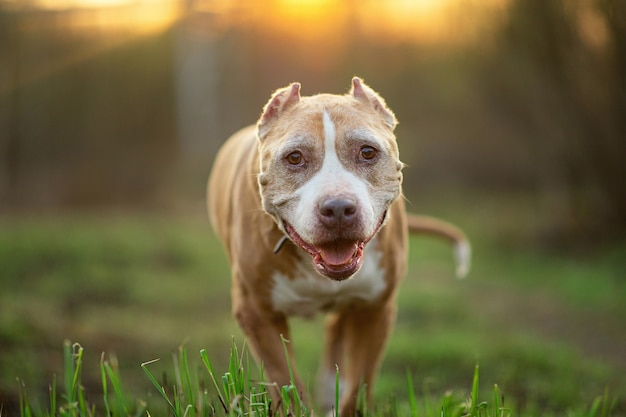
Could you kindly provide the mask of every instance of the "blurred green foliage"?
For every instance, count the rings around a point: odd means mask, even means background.
[[[202,216],[116,214],[107,216],[3,218],[0,224],[0,261],[3,285],[0,302],[0,401],[11,411],[17,402],[17,376],[24,381],[32,398],[46,398],[47,385],[62,368],[61,347],[65,339],[79,340],[86,349],[84,383],[95,396],[100,388],[98,370],[101,352],[116,355],[128,392],[143,399],[151,389],[138,364],[158,357],[167,359],[183,342],[191,354],[205,347],[216,364],[227,364],[227,346],[233,334],[239,342],[243,339],[230,312],[228,268],[224,252],[209,231],[208,221]],[[474,247],[476,256],[471,276],[462,282],[455,279],[450,249],[446,244],[423,237],[411,239],[410,270],[400,289],[398,325],[392,337],[376,390],[378,398],[406,397],[406,371],[412,372],[416,386],[438,396],[449,390],[466,390],[474,364],[480,363],[483,382],[498,383],[510,403],[527,410],[560,411],[584,407],[607,388],[619,400],[617,410],[625,411],[626,386],[623,350],[626,289],[620,284],[625,250],[624,246],[583,258],[559,258],[536,252],[506,248],[490,239],[476,239]],[[292,335],[299,371],[315,387],[323,324],[322,317],[312,321],[292,320]],[[150,368],[158,376],[168,368],[165,360]],[[470,226],[469,235],[478,235],[480,226]]]

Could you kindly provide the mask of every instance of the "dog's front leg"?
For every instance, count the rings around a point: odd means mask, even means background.
[[[341,398],[339,410],[342,417],[355,416],[357,400],[361,384],[365,384],[366,400],[370,399],[375,376],[381,362],[385,346],[394,324],[396,315],[396,308],[392,300],[388,300],[379,304],[346,309],[335,323],[342,328],[343,341],[344,369],[339,368],[340,376],[345,379],[346,386]]]
[[[274,388],[270,390],[274,404],[278,405],[281,399],[280,392],[281,387],[293,383],[297,388],[301,399],[305,401],[304,387],[299,378],[295,373],[295,365],[293,351],[290,344],[286,344],[290,363],[288,364],[283,345],[282,338],[289,339],[289,332],[286,317],[279,313],[274,312],[258,303],[256,297],[242,294],[248,292],[235,290],[233,300],[233,310],[238,323],[245,335],[257,362],[263,366],[265,380],[275,384]],[[289,365],[293,371],[294,381],[290,380]]]

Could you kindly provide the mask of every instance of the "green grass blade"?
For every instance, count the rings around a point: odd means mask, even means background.
[[[334,417],[339,417],[339,412],[338,414],[339,406],[339,393],[340,389],[339,384],[340,384],[339,371],[339,367],[336,363],[335,388],[335,402]]]
[[[229,410],[227,406],[216,379],[214,370],[209,359],[205,349],[200,350],[200,355],[203,362],[208,371],[217,393],[221,404],[225,412],[228,413]]]
[[[32,413],[25,388],[25,383],[17,378],[18,390],[19,399],[20,417],[31,417]]]
[[[175,393],[177,392],[174,392],[172,396],[173,398],[173,404],[176,411],[175,410],[175,415],[181,417],[182,417],[181,414],[182,407],[180,401],[180,396]],[[176,388],[177,387],[174,387],[174,391]]]
[[[474,417],[478,417],[478,403],[479,381],[479,365],[477,364],[475,368],[472,386],[471,399],[471,403],[470,416]]]
[[[50,402],[50,417],[56,417],[57,409],[57,402],[56,373],[53,377],[52,383],[50,387],[49,386]]]
[[[228,408],[230,411],[230,406],[232,398],[231,385],[231,380],[232,378],[230,372],[228,372],[223,375],[221,379],[222,381],[222,389],[224,393],[224,399],[226,403],[227,405],[228,403]]]
[[[306,415],[310,414],[306,407],[303,403],[298,390],[301,387],[296,387],[294,373],[292,368],[291,359],[289,355],[289,351],[287,345],[288,341],[282,334],[280,335],[283,346],[285,356],[287,363],[289,373],[291,385],[289,391],[292,396],[293,394],[293,400],[294,412],[296,416]]]
[[[287,344],[289,341],[281,334],[280,336],[284,351],[285,357],[287,362],[288,370],[290,378],[290,381],[293,385],[294,381],[294,375],[293,370],[291,364],[291,359],[288,351]]]
[[[359,389],[359,393],[357,396],[358,400],[357,402],[359,405],[359,409],[361,413],[361,415],[365,416],[368,415],[367,410],[367,384],[361,384],[361,385]]]
[[[494,385],[493,398],[492,409],[491,416],[493,417],[497,417],[500,415],[501,411],[500,399],[499,390],[497,385],[498,384]]]
[[[84,389],[80,383],[80,380],[76,382],[78,383],[77,387],[78,393],[77,391],[78,401],[78,410],[80,414],[84,416],[89,416],[94,414],[89,412],[89,408],[85,397],[85,393]]]
[[[147,368],[147,366],[160,360],[156,359],[151,361],[145,362],[140,365],[150,380],[157,390],[166,401],[171,409],[175,416],[179,417],[177,410],[167,395],[164,388],[161,386],[157,380]]]
[[[109,362],[105,362],[104,367],[106,375],[111,383],[115,397],[115,402],[117,410],[118,415],[123,416],[128,415],[127,405],[126,407],[127,402],[124,393],[119,375],[113,367]]]
[[[406,376],[407,374],[407,387],[409,398],[409,402],[411,414],[411,417],[417,417],[418,415],[417,407],[417,403],[415,395],[413,383],[412,379],[411,374],[407,368]]]
[[[176,381],[175,392],[176,399],[178,399],[177,406],[178,411],[184,415],[195,414],[195,408],[192,408],[195,403],[195,391],[192,386],[186,347],[182,344],[178,350],[178,354],[173,354],[173,361],[175,369],[175,377]],[[193,406],[189,410],[189,405]]]
[[[80,378],[82,365],[83,349],[81,345],[77,343],[71,343],[66,340],[64,349],[65,365],[65,371],[66,393],[68,404],[68,410],[72,410],[71,415],[87,415],[89,411],[87,408],[83,390],[80,384]]]
[[[105,360],[104,359],[105,355],[104,352],[101,355],[100,366],[101,380],[103,392],[103,400],[107,416],[111,416],[111,410],[109,405],[108,396],[108,389],[106,373],[104,365]]]
[[[74,399],[73,396],[72,381],[72,377],[74,374],[74,362],[72,346],[71,342],[68,340],[64,340],[64,375],[65,395],[67,403],[73,403]]]
[[[74,358],[74,364],[75,362],[73,377],[72,375],[71,389],[73,397],[76,401],[79,401],[81,396],[80,393],[79,383],[82,363],[83,347],[76,343],[72,346],[72,350]]]
[[[257,398],[253,403],[256,405],[256,409],[259,417],[269,417],[273,415],[271,410],[272,402],[267,389],[267,385],[263,382],[265,381],[264,367],[262,362],[259,367],[259,376],[261,383],[257,385],[259,385],[259,392],[254,396],[250,398]]]
[[[229,370],[231,378],[231,385],[232,393],[231,397],[235,398],[237,396],[242,395],[245,391],[245,381],[241,358],[240,358],[237,346],[233,337],[231,341],[231,348],[229,360]]]
[[[291,391],[293,391],[293,385],[286,385],[282,387],[281,388],[281,396],[283,408],[283,412],[285,416],[287,416],[291,415],[290,411],[291,407]]]
[[[600,396],[595,398],[590,408],[588,415],[588,417],[596,417],[598,414],[598,412],[603,405],[603,397]]]
[[[599,397],[600,402],[601,406],[600,417],[609,417],[615,404],[615,399],[614,401],[610,401],[609,395],[609,391],[608,387],[605,387],[605,390],[603,396]]]
[[[188,357],[186,348],[182,347],[180,348],[181,364],[181,369],[182,375],[181,379],[183,380],[184,385],[182,386],[183,394],[186,403],[195,406],[196,402],[195,391],[192,384],[191,373],[189,367]],[[193,412],[193,406],[192,408],[192,414]]]
[[[429,381],[424,381],[422,385],[422,389],[424,401],[424,402],[425,413],[427,417],[434,416],[434,414],[431,407],[431,398],[430,391],[428,385]]]

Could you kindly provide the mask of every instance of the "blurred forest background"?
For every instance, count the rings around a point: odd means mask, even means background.
[[[480,379],[499,383],[514,401],[562,411],[581,401],[586,405],[607,386],[621,397],[616,415],[626,415],[626,284],[626,1],[612,0],[0,0],[0,412],[18,410],[17,376],[45,394],[52,374],[60,372],[62,340],[68,338],[88,346],[96,372],[100,351],[119,353],[121,367],[135,372],[134,381],[146,382],[136,364],[164,354],[189,336],[189,346],[225,351],[236,326],[229,313],[227,267],[223,252],[212,236],[205,213],[205,184],[216,151],[231,133],[255,121],[273,90],[299,80],[304,95],[348,92],[351,76],[358,75],[383,96],[400,121],[396,131],[405,168],[405,190],[410,210],[448,218],[467,230],[475,246],[475,267],[469,280],[451,283],[449,248],[433,248],[413,238],[410,271],[400,296],[400,316],[379,384],[384,394],[403,383],[407,367],[417,366],[422,379],[437,382],[440,392],[465,384],[478,357],[484,360]],[[314,367],[319,332],[299,322],[303,361]],[[90,389],[99,384],[97,372],[85,376]]]
[[[352,75],[360,75],[385,97],[401,122],[397,132],[404,161],[410,166],[406,173],[406,193],[413,202],[443,191],[487,194],[520,193],[533,202],[543,243],[587,246],[624,236],[626,229],[626,162],[626,3],[608,0],[491,0],[487,1],[421,0],[368,1],[338,0],[277,0],[259,3],[242,0],[189,0],[184,2],[105,0],[3,0],[0,4],[0,208],[5,212],[121,207],[161,208],[199,202],[215,150],[235,130],[255,120],[271,91],[297,79],[303,84],[303,94],[346,91]]]

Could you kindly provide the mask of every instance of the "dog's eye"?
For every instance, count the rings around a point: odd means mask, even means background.
[[[371,160],[375,158],[377,154],[377,150],[374,148],[370,146],[363,146],[360,151],[360,155],[362,159],[367,160]]]
[[[291,165],[297,166],[302,164],[304,160],[302,153],[299,151],[294,151],[287,155],[286,158],[287,162]]]

